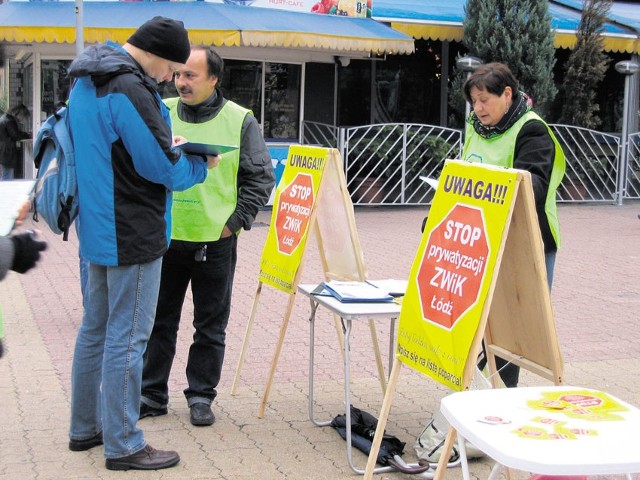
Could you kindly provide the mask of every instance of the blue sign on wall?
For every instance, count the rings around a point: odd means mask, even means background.
[[[275,173],[275,185],[278,185],[282,176],[286,162],[287,157],[289,148],[289,144],[267,144],[270,152]],[[275,187],[274,187],[267,205],[272,205],[274,200],[275,192]]]

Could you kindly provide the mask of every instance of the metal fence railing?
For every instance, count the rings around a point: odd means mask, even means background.
[[[338,136],[342,128],[322,123],[309,121],[304,121],[302,132],[303,143],[307,145],[316,145],[328,148],[339,148],[339,140]]]
[[[446,159],[459,157],[462,144],[462,132],[459,130],[420,124],[380,124],[338,129],[334,134],[331,127],[311,122],[305,122],[303,133],[304,144],[317,144],[327,147],[333,147],[332,139],[337,139],[337,147],[341,152],[344,161],[346,182],[355,204],[386,205],[412,205],[429,204],[434,191],[424,182],[420,180],[420,176],[437,177]]]
[[[640,199],[640,132],[628,135],[627,152],[627,166],[625,178],[625,185],[623,198],[630,199]]]
[[[565,154],[566,166],[565,176],[558,190],[558,201],[567,201],[614,202],[617,198],[618,172],[618,157],[620,150],[620,137],[574,126],[550,124],[550,126],[561,145]]]
[[[420,205],[430,203],[434,191],[420,177],[438,177],[446,158],[460,158],[463,142],[463,131],[430,125],[397,123],[370,125],[346,128],[311,122],[303,122],[303,143],[339,149],[343,157],[346,179],[354,204],[385,205]],[[566,173],[558,190],[558,202],[586,202],[621,203],[623,199],[640,199],[640,132],[629,135],[627,139],[626,159],[621,159],[620,135],[605,133],[574,126],[551,124],[551,128],[562,147],[566,161]]]

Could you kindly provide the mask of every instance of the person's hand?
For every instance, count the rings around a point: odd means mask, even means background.
[[[184,137],[177,135],[173,137],[173,142],[172,147],[174,147],[180,144],[187,142],[187,139]]]
[[[36,265],[36,263],[40,258],[40,252],[47,248],[47,242],[36,240],[34,232],[25,232],[9,237],[12,240],[14,248],[14,256],[11,270],[21,273],[25,273]]]
[[[15,226],[18,226],[22,224],[24,219],[25,219],[31,207],[31,201],[27,201],[20,207],[19,212],[15,222]]]
[[[221,233],[221,238],[225,238],[230,237],[234,233],[225,225]]]
[[[207,162],[207,168],[210,169],[216,167],[220,162],[222,158],[221,155],[211,156],[213,155],[208,155],[206,156]]]

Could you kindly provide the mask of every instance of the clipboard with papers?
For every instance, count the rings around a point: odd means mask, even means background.
[[[238,146],[232,145],[221,145],[191,142],[186,142],[175,145],[176,148],[180,148],[185,154],[204,155],[209,155],[214,156],[230,152],[238,149]]]
[[[0,235],[6,236],[11,233],[23,205],[29,200],[35,186],[35,180],[11,180],[0,182]]]
[[[316,295],[327,296],[332,296],[341,302],[346,303],[392,302],[394,301],[394,297],[384,290],[366,281],[339,281],[334,280],[321,283],[312,293]]]

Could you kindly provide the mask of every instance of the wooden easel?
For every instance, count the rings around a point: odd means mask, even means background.
[[[508,207],[505,224],[500,238],[495,242],[499,247],[492,272],[487,272],[488,285],[475,330],[464,365],[460,390],[467,389],[471,383],[478,355],[484,338],[489,359],[489,369],[495,388],[497,381],[495,359],[497,355],[547,379],[558,385],[562,383],[563,365],[556,334],[546,274],[542,240],[540,236],[530,175],[528,172],[509,170],[516,173],[513,195]],[[398,352],[394,361],[364,477],[371,479],[396,388],[402,364]],[[450,427],[434,478],[439,479],[443,478],[456,433],[454,429]],[[494,170],[494,167],[466,164],[471,178],[483,175],[479,168]],[[440,219],[432,219],[430,214],[424,235],[428,237]],[[423,242],[414,263],[410,282],[414,280],[413,272],[421,266]],[[446,195],[440,185],[433,202],[432,211]],[[446,179],[448,165],[463,163],[447,161],[440,180]],[[405,298],[400,318],[399,330],[403,329],[403,314],[405,310]]]
[[[289,152],[289,157],[311,150],[320,156],[325,154],[326,158],[316,199],[312,207],[307,226],[307,231],[315,229],[319,251],[326,280],[365,280],[367,275],[362,251],[356,228],[353,207],[347,188],[339,150],[313,147],[291,146]],[[304,232],[305,241],[297,247],[303,249],[299,264],[295,267],[295,273],[290,288],[280,288],[290,295],[281,327],[258,416],[262,418],[265,412],[277,365],[293,308],[305,250],[307,232]],[[250,335],[256,315],[263,283],[261,279],[258,284],[250,316],[245,333],[239,360],[231,390],[235,395],[246,352]],[[386,380],[374,322],[370,319],[369,323],[378,373],[383,391],[386,389]],[[269,235],[274,235],[276,213],[280,208],[280,184],[276,196]],[[335,325],[339,340],[343,348],[342,331],[339,318],[334,317]],[[291,168],[288,160],[286,168]]]
[[[318,202],[316,220],[314,225],[319,252],[326,280],[343,280],[364,281],[368,278],[363,254],[356,226],[353,205],[348,191],[341,157],[338,151],[334,149],[329,152],[333,157],[325,169],[321,190],[322,201]],[[376,328],[374,320],[369,320],[369,327],[374,349],[377,370],[383,394],[386,390],[387,384],[382,359],[380,354]],[[343,342],[342,331],[339,318],[334,315],[334,324],[343,348]]]

